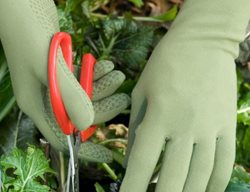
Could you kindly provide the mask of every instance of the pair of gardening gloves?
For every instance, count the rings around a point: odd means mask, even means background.
[[[148,62],[132,94],[132,108],[129,129],[129,139],[127,155],[125,162],[127,169],[120,191],[125,192],[145,192],[161,153],[164,152],[161,169],[155,192],[224,192],[230,177],[235,155],[236,105],[237,96],[236,87],[236,77],[234,60],[238,54],[238,43],[243,40],[250,13],[250,0],[186,0],[171,28],[155,49]],[[52,0],[0,0],[0,36],[8,62],[16,98],[20,108],[32,118],[42,133],[55,149],[66,151],[67,147],[65,137],[61,132],[53,116],[48,98],[47,83],[47,65],[48,51],[51,38],[55,32],[59,31],[56,10]],[[61,53],[59,52],[58,68],[57,72],[59,84],[63,100],[69,116],[79,130],[84,130],[90,125],[111,119],[129,105],[129,97],[124,94],[113,94],[125,78],[120,71],[113,71],[113,64],[108,61],[100,61],[96,66],[95,71],[94,94],[92,104],[85,92],[81,89],[75,77],[71,74],[66,66]],[[110,152],[104,148],[86,141],[81,145],[79,154],[81,158],[97,162],[108,162],[112,159]]]

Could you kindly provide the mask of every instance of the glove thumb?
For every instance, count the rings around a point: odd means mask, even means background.
[[[90,126],[93,123],[94,119],[94,112],[93,107],[91,101],[86,93],[82,88],[78,82],[74,75],[68,68],[62,56],[61,52],[60,50],[58,56],[57,71],[57,79],[59,86],[60,91],[64,105],[68,114],[68,115],[73,123],[79,130],[83,130]]]

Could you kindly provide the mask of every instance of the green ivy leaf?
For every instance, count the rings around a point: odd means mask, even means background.
[[[75,34],[74,33],[73,23],[71,15],[66,13],[62,7],[59,7],[57,10],[59,21],[60,30],[63,31],[65,31],[71,34]]]
[[[250,174],[247,172],[246,171],[244,168],[245,167],[239,166],[241,165],[236,165],[234,168],[231,178],[231,181],[234,182],[239,182],[247,184],[250,184]]]
[[[44,185],[44,174],[49,173],[56,174],[49,166],[49,162],[46,158],[41,150],[33,146],[29,146],[25,152],[15,147],[9,155],[5,155],[1,158],[0,162],[3,172],[6,176],[3,180],[3,188],[7,189],[14,188],[14,191],[23,192],[31,192],[35,191],[40,192],[45,192],[50,190],[49,186]]]
[[[132,91],[136,84],[136,80],[128,79],[126,81],[125,80],[121,86],[120,86],[116,92],[117,93],[122,93],[131,94]]]
[[[139,25],[136,31],[137,32],[126,34],[121,34],[119,38],[117,40],[112,50],[111,55],[115,57],[117,61],[124,64],[128,67],[133,70],[140,71],[140,64],[145,61],[149,51],[149,49],[153,39],[153,32],[152,28],[148,27],[141,27],[140,29]]]
[[[245,183],[241,183],[237,182],[239,183],[230,182],[225,191],[226,192],[250,192],[250,185],[244,184]]]
[[[176,18],[178,12],[178,8],[176,4],[175,7],[174,5],[171,9],[164,13],[160,15],[153,17],[153,18],[163,21],[163,22],[172,21]]]
[[[141,25],[130,19],[109,18],[101,22],[100,28],[98,30],[98,37],[94,36],[92,38],[92,42],[94,42],[95,46],[98,50],[98,57],[104,59],[110,59],[114,61],[120,68],[120,69],[126,73],[130,70],[133,72],[141,71],[141,67],[145,62],[147,55],[148,57],[149,50],[153,41],[154,29],[156,29],[152,27],[148,27]]]

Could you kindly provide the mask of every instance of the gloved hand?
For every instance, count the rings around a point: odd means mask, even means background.
[[[235,153],[236,107],[236,77],[234,60],[238,54],[238,45],[243,39],[250,14],[250,0],[186,0],[179,14],[167,34],[156,47],[147,64],[132,94],[132,108],[129,129],[128,164],[124,180],[121,187],[120,192],[145,192],[162,150],[165,146],[164,155],[157,185],[156,192],[223,192],[227,186],[233,166]]]
[[[52,146],[59,150],[64,151],[68,150],[66,139],[54,119],[47,96],[47,67],[48,53],[51,37],[59,30],[57,14],[55,6],[52,0],[23,0],[19,1],[13,0],[0,0],[0,38],[6,55],[9,68],[15,96],[18,104],[23,111],[32,118],[39,129]],[[64,103],[69,116],[79,130],[83,130],[93,123],[98,123],[109,120],[115,116],[128,106],[129,102],[129,97],[124,94],[118,94],[112,95],[124,80],[125,76],[119,71],[112,71],[114,67],[111,62],[103,61],[99,62],[95,68],[95,78],[93,98],[94,100],[93,106],[87,95],[80,86],[73,74],[69,71],[60,51],[57,67],[57,72],[59,85]],[[111,152],[107,149],[101,146],[95,145],[89,142],[86,142],[81,145],[79,152],[79,157],[87,160],[101,162],[107,162],[112,160]]]

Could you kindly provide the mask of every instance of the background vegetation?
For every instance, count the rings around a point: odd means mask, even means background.
[[[113,61],[118,69],[123,71],[126,75],[126,80],[118,91],[130,94],[150,54],[157,43],[166,32],[175,18],[182,3],[181,0],[78,0],[55,0],[59,14],[61,30],[70,33],[73,39],[75,58],[75,64],[79,64],[82,53],[91,52],[99,59],[108,59]],[[24,114],[20,110],[16,104],[13,94],[6,59],[2,48],[0,45],[0,157],[0,178],[3,183],[1,187],[2,191],[26,191],[30,189],[34,191],[62,191],[65,179],[65,166],[67,162],[67,157],[53,150],[37,129],[31,120]],[[92,141],[108,147],[114,153],[114,161],[110,164],[98,164],[86,162],[81,162],[80,177],[81,189],[87,192],[114,192],[118,190],[125,171],[121,164],[126,150],[129,113],[129,109],[111,121],[100,125]],[[250,41],[247,36],[245,41],[240,44],[240,57],[236,60],[238,80],[238,96],[237,151],[235,167],[230,184],[227,189],[228,192],[237,191],[245,192],[249,191],[250,177],[250,135],[250,77],[249,73]],[[155,185],[151,184],[148,191],[153,191]],[[37,166],[29,172],[31,164]],[[24,183],[21,177],[26,179]]]

